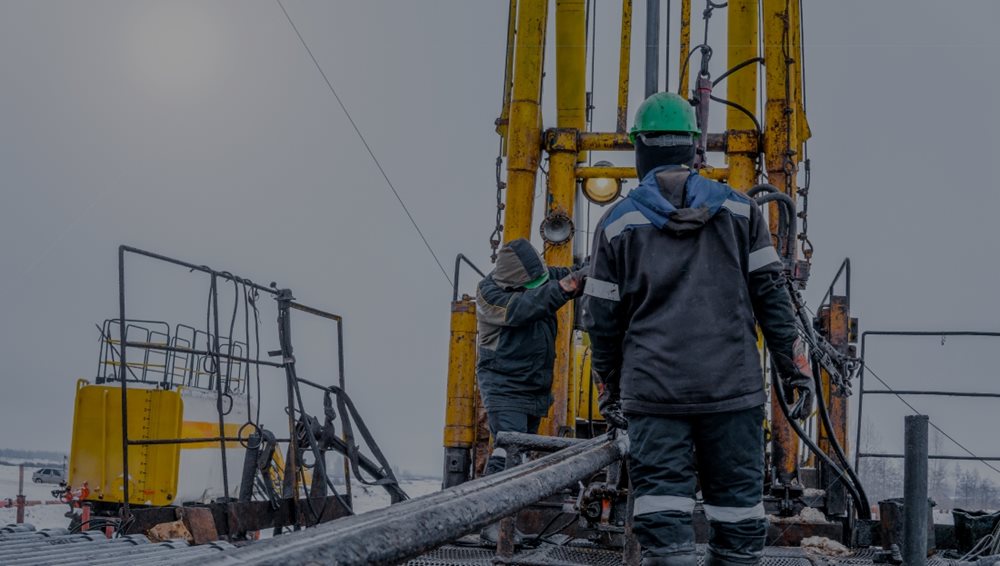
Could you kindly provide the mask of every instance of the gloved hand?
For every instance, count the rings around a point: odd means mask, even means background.
[[[563,291],[570,295],[571,298],[577,298],[583,294],[586,279],[589,268],[585,266],[582,268],[574,271],[560,280],[559,283]]]
[[[772,351],[772,358],[781,380],[786,388],[798,393],[798,399],[789,409],[789,418],[797,420],[805,419],[811,414],[815,394],[814,381],[811,365],[805,343],[799,338],[793,343],[792,356]],[[779,392],[789,399],[791,392]]]
[[[599,391],[598,400],[598,407],[600,413],[607,423],[609,428],[627,430],[628,426],[628,422],[623,412],[621,404],[618,382],[618,370],[615,370],[608,375],[602,376],[595,372],[594,379]]]

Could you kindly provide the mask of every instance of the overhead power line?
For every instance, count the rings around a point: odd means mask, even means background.
[[[397,200],[446,280],[451,285],[452,281],[440,260],[395,187],[375,154],[321,66],[283,4],[281,0],[275,0],[312,61],[347,118],[384,179],[387,185]]]

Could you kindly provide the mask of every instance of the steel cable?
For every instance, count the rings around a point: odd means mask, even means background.
[[[281,0],[276,1],[309,56],[353,128],[393,194],[434,260],[442,274],[448,282],[450,287],[452,283],[451,279],[435,252],[387,174],[332,84],[284,6]]]

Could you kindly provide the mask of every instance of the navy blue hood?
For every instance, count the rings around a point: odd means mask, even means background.
[[[721,209],[726,200],[734,193],[729,186],[706,179],[693,170],[688,171],[686,182],[669,187],[664,178],[669,174],[688,170],[676,165],[669,165],[656,168],[648,172],[637,188],[631,191],[627,198],[631,201],[634,207],[656,227],[680,235],[688,234],[698,230]],[[683,199],[684,206],[679,208],[673,202],[681,203]],[[669,199],[663,193],[667,193],[674,198]],[[671,194],[672,190],[680,194]]]

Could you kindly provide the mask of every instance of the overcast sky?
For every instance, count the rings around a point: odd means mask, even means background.
[[[129,244],[292,288],[301,301],[345,315],[348,388],[391,461],[405,469],[438,474],[445,394],[450,288],[274,1],[203,2],[1,2],[0,7],[0,170],[3,200],[0,209],[0,292],[5,299],[0,332],[0,446],[69,451],[75,379],[93,379],[98,357],[96,322],[117,314],[116,246]],[[992,172],[999,156],[994,132],[1000,128],[996,27],[1000,24],[1000,4],[989,1],[805,1],[806,86],[813,170],[808,233],[816,248],[808,300],[815,305],[843,257],[853,258],[853,308],[864,329],[997,329],[1000,264],[993,228],[1000,200]],[[461,251],[486,268],[495,209],[494,163],[498,139],[492,128],[500,106],[507,2],[467,0],[414,2],[287,0],[286,7],[446,268]],[[871,367],[896,387],[998,390],[993,342],[932,339],[910,343],[872,342]],[[206,288],[138,261],[130,264],[130,314],[203,325]],[[618,1],[598,0],[595,130],[613,129],[617,59]],[[975,429],[996,402],[935,403],[920,397],[913,402],[976,451],[1000,454],[995,438]],[[333,374],[330,329],[311,324],[296,331],[303,371],[328,382]],[[872,404],[886,449],[898,449],[902,424],[897,402],[887,398]],[[644,2],[636,2],[632,110],[641,99]],[[713,75],[725,70],[725,10],[712,18]],[[545,125],[553,125],[554,69],[548,69]],[[275,344],[272,312],[265,311],[265,346]],[[701,0],[695,0],[695,37],[702,33]],[[713,106],[713,130],[721,129],[723,110]],[[631,156],[618,154],[616,164],[630,164]]]

